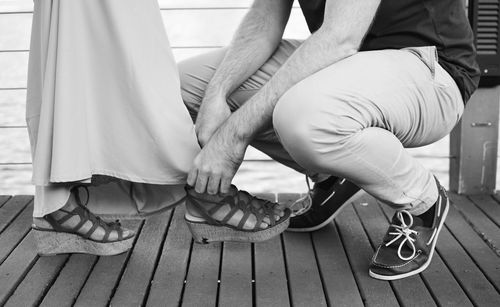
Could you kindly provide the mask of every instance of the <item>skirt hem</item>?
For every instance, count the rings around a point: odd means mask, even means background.
[[[187,182],[185,177],[180,178],[166,179],[152,179],[133,176],[117,173],[112,171],[102,170],[92,170],[92,171],[83,175],[78,175],[69,177],[59,176],[51,176],[50,181],[43,180],[39,180],[33,179],[32,184],[39,186],[48,186],[52,184],[70,183],[87,181],[91,180],[92,176],[96,175],[100,175],[107,176],[131,182],[138,183],[150,184],[163,185],[174,185],[183,184]]]

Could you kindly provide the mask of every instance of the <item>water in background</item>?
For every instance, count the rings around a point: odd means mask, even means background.
[[[305,181],[305,176],[291,169],[276,162],[265,160],[252,160],[243,163],[233,182],[237,187],[256,193],[263,193],[267,192],[278,193],[302,193],[308,190]],[[31,169],[31,165],[18,165],[13,166],[0,166],[0,195],[9,195],[30,194],[34,194],[34,188],[30,183]],[[435,174],[446,188],[449,182],[448,169],[449,159],[445,157],[431,157],[419,157],[420,162],[428,168]],[[444,146],[447,142],[443,141],[439,146]],[[426,151],[433,151],[437,149],[430,148]],[[15,156],[15,151],[11,153]]]

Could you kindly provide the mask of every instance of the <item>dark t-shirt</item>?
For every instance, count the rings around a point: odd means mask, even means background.
[[[436,46],[438,51],[440,65],[450,74],[457,84],[465,101],[467,101],[478,85],[480,74],[479,67],[476,61],[476,53],[473,42],[473,34],[465,10],[464,0],[382,0],[379,8],[371,27],[366,36],[359,51],[387,49],[399,49],[407,47],[430,46]],[[311,32],[316,31],[322,25],[326,0],[299,0],[303,12]]]

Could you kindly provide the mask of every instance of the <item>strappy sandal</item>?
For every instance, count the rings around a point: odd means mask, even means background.
[[[59,211],[65,214],[58,219],[49,214],[42,218],[52,227],[48,228],[41,227],[34,224],[32,226],[37,246],[37,251],[39,255],[44,256],[68,253],[83,253],[97,255],[114,255],[122,253],[130,249],[132,246],[135,234],[128,229],[129,234],[124,236],[124,229],[118,221],[112,222],[105,222],[97,216],[90,212],[86,206],[88,202],[88,196],[85,204],[82,203],[77,186],[70,191],[75,197],[76,208],[70,211],[60,209]],[[78,216],[80,220],[76,226],[72,227],[63,226],[63,224],[74,216]],[[91,238],[92,234],[100,227],[105,231],[104,236],[99,240],[95,240]],[[86,233],[81,234],[77,231],[90,221],[92,223],[91,227]],[[117,235],[116,240],[110,240],[110,235],[114,230]],[[88,195],[88,190],[84,185],[83,187]]]
[[[281,205],[255,197],[244,191],[238,191],[236,187],[232,186],[234,193],[217,200],[207,200],[208,197],[202,197],[191,188],[186,188],[187,193],[186,202],[187,209],[185,219],[186,222],[195,242],[205,244],[212,242],[225,241],[248,242],[259,242],[271,239],[286,230],[289,224],[290,212],[289,208],[283,208],[283,215],[278,217],[275,210]],[[215,213],[228,204],[230,208],[228,213],[220,221],[213,218]],[[237,226],[230,225],[228,222],[238,212],[243,213]],[[245,224],[251,215],[255,216],[255,226],[251,229],[245,229]],[[262,226],[263,223],[268,224],[267,228]],[[277,216],[279,220],[274,220]]]

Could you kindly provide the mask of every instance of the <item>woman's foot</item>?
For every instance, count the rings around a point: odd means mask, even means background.
[[[38,253],[41,255],[51,255],[65,253],[86,253],[100,255],[115,255],[126,251],[131,248],[135,234],[133,231],[124,228],[117,222],[105,222],[85,208],[88,201],[88,191],[86,187],[72,188],[70,197],[66,205],[62,208],[41,218],[34,218],[32,227],[34,231],[37,241]],[[80,193],[81,189],[87,192],[85,205],[82,201]]]
[[[235,186],[231,186],[230,192],[225,195],[216,195],[200,194],[196,192],[191,188],[187,187],[186,214],[185,219],[196,242],[201,243],[205,243],[217,241],[233,241],[256,242],[267,240],[281,233],[287,228],[289,223],[290,211],[285,206],[255,197],[244,191],[238,191]]]

